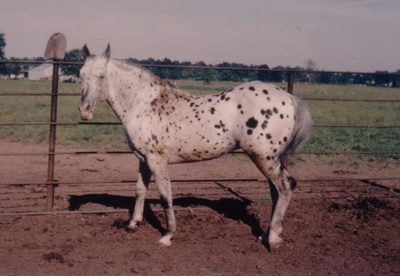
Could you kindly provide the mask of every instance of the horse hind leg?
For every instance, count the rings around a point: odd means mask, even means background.
[[[283,241],[280,236],[283,230],[283,220],[297,182],[291,177],[281,163],[279,159],[272,160],[268,160],[265,158],[258,158],[252,158],[254,162],[268,180],[270,185],[272,202],[272,211],[269,229],[262,237],[262,242],[267,242],[269,247],[271,250],[279,247]]]

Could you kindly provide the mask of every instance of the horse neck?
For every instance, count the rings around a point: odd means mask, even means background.
[[[145,109],[153,100],[159,96],[161,89],[159,89],[159,78],[153,75],[148,71],[137,66],[131,65],[121,61],[114,60],[110,60],[108,67],[109,87],[107,100],[115,113],[123,123],[131,117],[143,113]]]

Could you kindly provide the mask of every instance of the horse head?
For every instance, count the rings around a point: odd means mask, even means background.
[[[97,56],[91,55],[89,50],[85,44],[83,48],[82,52],[85,62],[83,66],[80,71],[80,78],[81,98],[78,107],[80,114],[82,120],[91,120],[93,117],[93,113],[97,103],[100,101],[103,101],[107,99],[108,86],[107,77],[107,66],[110,56],[110,46],[109,43],[106,49],[102,56]]]

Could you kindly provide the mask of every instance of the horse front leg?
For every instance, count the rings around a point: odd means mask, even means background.
[[[176,222],[175,215],[173,207],[173,202],[170,178],[168,172],[167,165],[167,161],[161,157],[154,157],[150,158],[151,162],[149,165],[153,173],[155,182],[157,186],[162,206],[165,212],[166,220],[167,227],[166,232],[163,236],[159,241],[160,244],[164,246],[170,246],[172,237],[176,231]]]
[[[147,192],[151,177],[151,172],[148,166],[145,162],[141,161],[139,167],[139,171],[138,178],[136,186],[136,199],[135,203],[133,216],[127,229],[136,230],[138,226],[143,220],[144,205],[145,197]]]

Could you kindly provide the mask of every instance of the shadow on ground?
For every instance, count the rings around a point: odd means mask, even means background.
[[[174,206],[186,207],[195,206],[207,207],[217,212],[227,218],[242,222],[250,227],[254,236],[258,237],[263,234],[263,233],[258,220],[254,215],[249,212],[248,207],[252,201],[245,199],[224,198],[215,200],[193,197],[183,197],[174,199]],[[84,195],[72,195],[69,200],[69,211],[77,211],[84,205],[90,203],[98,204],[116,209],[128,209],[131,216],[132,216],[135,202],[135,198],[133,197],[103,194],[88,194]],[[159,219],[150,207],[150,204],[160,204],[160,201],[156,199],[148,199],[145,201],[144,216],[145,220],[162,234],[166,231]],[[124,228],[128,225],[129,221],[117,221],[113,224],[118,228]]]

